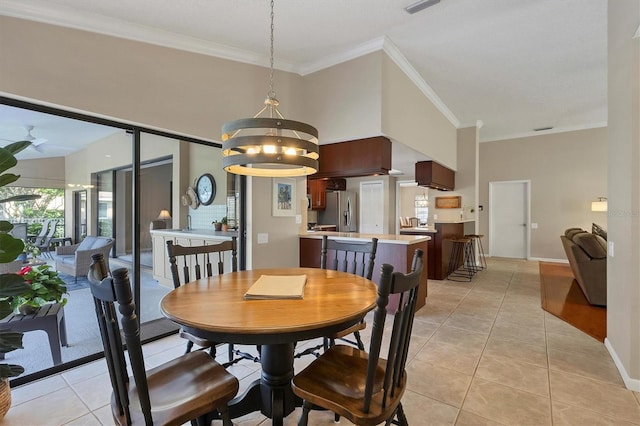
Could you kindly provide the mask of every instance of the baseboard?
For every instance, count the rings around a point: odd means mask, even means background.
[[[562,263],[567,264],[569,263],[567,259],[559,259],[543,258],[531,257],[527,259],[533,261],[538,261],[554,263]]]
[[[622,378],[627,389],[637,392],[640,392],[640,379],[634,379],[629,376],[621,361],[616,352],[612,346],[607,338],[605,338],[605,346],[610,354]]]

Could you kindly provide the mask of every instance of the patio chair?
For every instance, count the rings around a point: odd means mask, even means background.
[[[408,356],[410,340],[421,273],[423,266],[423,252],[418,248],[414,254],[410,273],[393,272],[393,265],[383,264],[373,322],[373,329],[368,353],[348,345],[336,345],[331,347],[302,371],[294,376],[292,385],[294,393],[303,400],[303,411],[298,425],[307,425],[309,410],[319,408],[328,409],[358,425],[367,425],[390,424],[393,420],[396,424],[409,425],[402,408],[401,399],[407,384],[407,376],[405,366]],[[392,326],[385,328],[385,321],[388,315],[387,308],[390,293],[400,295],[397,311],[393,315]],[[385,360],[383,348],[388,348]]]
[[[146,424],[181,425],[192,420],[192,424],[206,425],[207,415],[217,410],[225,426],[232,425],[227,404],[237,393],[239,386],[238,380],[202,350],[191,352],[146,371],[140,338],[140,326],[135,310],[127,268],[119,268],[113,272],[113,278],[108,277],[105,259],[99,253],[89,276],[90,284],[113,392],[111,399],[111,409],[114,422],[118,425]],[[133,377],[128,374],[122,335],[125,341]],[[116,311],[116,301],[122,318],[120,328]]]
[[[92,262],[91,255],[98,253],[102,253],[106,260],[114,244],[114,239],[105,237],[87,236],[81,243],[56,247],[55,262],[55,266],[57,271],[65,273],[75,277],[77,283],[77,277],[86,275]]]
[[[41,253],[49,257],[49,258],[53,258],[50,252],[51,241],[56,231],[58,224],[59,220],[49,220],[43,224],[43,230],[47,224],[48,228],[46,234],[38,241],[34,242],[34,245],[39,249]]]
[[[45,238],[48,232],[49,228],[49,223],[53,220],[51,219],[47,219],[42,223],[42,227],[38,234],[36,236],[30,235],[29,237],[35,245],[39,245],[43,244]]]

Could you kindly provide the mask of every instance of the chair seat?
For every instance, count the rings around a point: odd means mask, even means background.
[[[322,401],[322,407],[330,410],[356,424],[362,424],[375,425],[383,422],[391,416],[400,402],[406,386],[406,374],[401,381],[401,386],[395,388],[395,393],[387,402],[386,407],[382,407],[381,403],[383,395],[382,389],[386,367],[386,360],[380,358],[376,370],[373,388],[373,396],[369,413],[362,412],[362,402],[364,397],[365,381],[367,374],[368,356],[366,352],[350,346],[342,345],[334,345],[305,369],[296,375],[293,380],[293,387],[296,394],[305,400],[315,404]]]
[[[234,397],[238,391],[239,385],[237,379],[229,373],[219,364],[213,361],[209,354],[199,351],[194,351],[147,371],[147,379],[154,423],[160,425],[181,425],[209,411]],[[138,403],[132,403],[130,407],[133,424],[144,424],[144,418]],[[129,395],[132,402],[139,401],[134,379],[130,380]],[[112,412],[119,425],[126,425],[125,417],[116,412]],[[118,406],[112,403],[112,407]]]
[[[194,335],[188,332],[181,328],[179,332],[179,336],[203,348],[207,348],[212,347],[213,343],[207,340]]]
[[[360,331],[366,329],[366,323],[364,320],[344,330],[342,330],[331,335],[327,336],[328,337],[332,339],[339,339],[349,335],[356,332],[356,331]]]

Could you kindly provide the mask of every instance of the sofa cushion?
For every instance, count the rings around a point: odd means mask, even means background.
[[[111,239],[103,237],[90,236],[86,236],[82,242],[79,245],[77,249],[78,251],[94,249],[105,246],[111,241]]]
[[[596,235],[589,233],[585,232],[574,235],[573,240],[577,245],[585,251],[585,253],[593,259],[599,259],[606,258],[607,253],[606,246],[606,242],[600,237]]]
[[[573,237],[577,234],[586,232],[586,231],[580,228],[570,228],[565,231],[565,236],[570,239],[573,240]]]

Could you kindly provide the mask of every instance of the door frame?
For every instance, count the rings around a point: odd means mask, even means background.
[[[531,230],[530,224],[531,222],[531,180],[510,180],[508,181],[493,181],[489,182],[489,256],[492,256],[494,251],[494,238],[490,237],[494,234],[494,225],[495,227],[493,216],[494,199],[493,188],[494,185],[519,183],[525,185],[525,201],[527,205],[525,211],[525,223],[526,227],[525,238],[525,255],[527,260],[530,260],[530,252]]]

